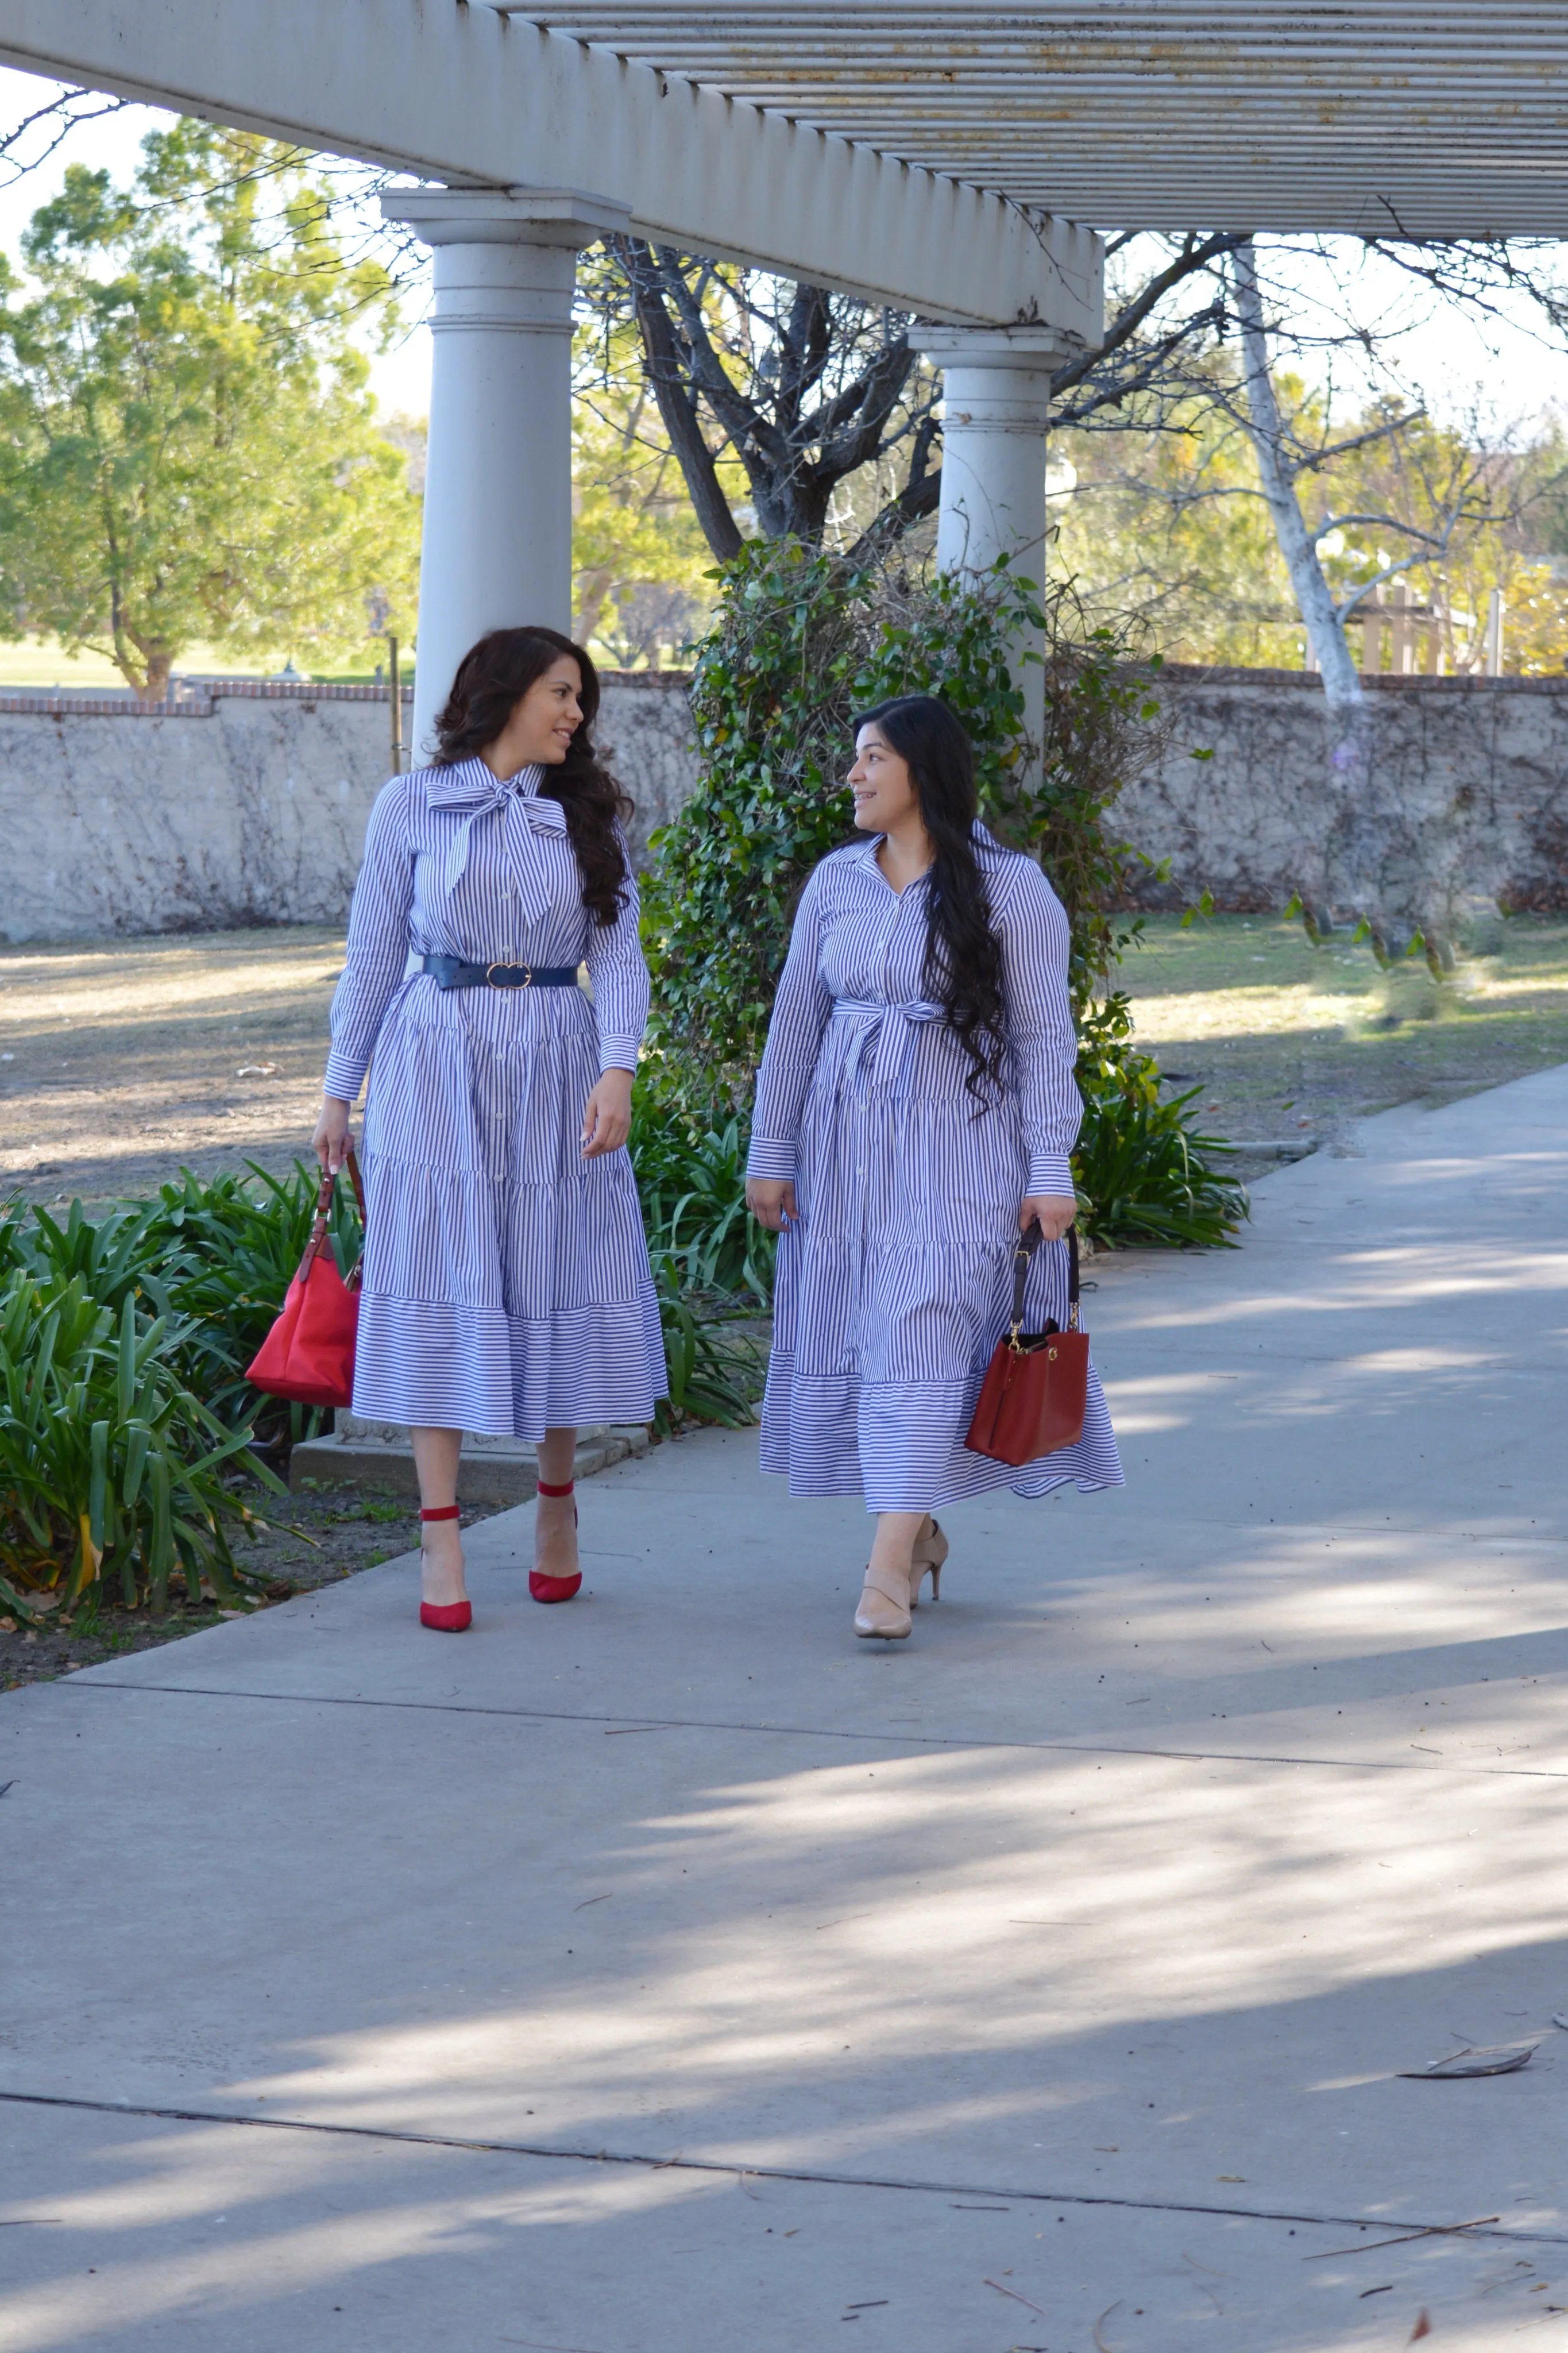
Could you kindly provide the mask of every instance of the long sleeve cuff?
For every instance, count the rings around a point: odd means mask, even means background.
[[[356,1059],[339,1050],[334,1050],[328,1059],[322,1090],[326,1095],[352,1103],[357,1103],[368,1066],[368,1059]]]
[[[796,1171],[796,1150],[794,1143],[753,1137],[750,1148],[747,1166],[747,1176],[771,1180],[794,1181]]]
[[[602,1071],[616,1069],[635,1073],[638,1066],[640,1038],[630,1033],[617,1036],[600,1036],[600,1060]]]
[[[1029,1155],[1026,1186],[1029,1196],[1048,1195],[1069,1197],[1075,1193],[1069,1157],[1066,1155],[1036,1150]]]

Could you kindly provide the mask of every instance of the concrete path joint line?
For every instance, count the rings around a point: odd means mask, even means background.
[[[1533,2243],[1568,2245],[1568,2233],[1340,2214],[1259,2209],[958,2182],[857,2175],[823,2169],[742,2164],[683,2156],[658,2158],[641,2153],[454,2137],[319,2121],[183,2107],[169,2107],[0,2090],[0,2103],[182,2123],[221,2125],[452,2149],[458,2152],[513,2155],[542,2159],[901,2192],[1260,2221],[1319,2227],[1405,2231],[1435,2236],[1454,2235]]]
[[[1568,1778],[1568,1770],[1447,1764],[1416,1766],[1404,1759],[1348,1759],[1325,1757],[1277,1756],[1252,1752],[1205,1752],[1091,1743],[1008,1740],[876,1729],[860,1730],[700,1719],[637,1719],[585,1713],[503,1707],[475,1703],[393,1700],[335,1694],[274,1693],[213,1687],[167,1685],[109,1679],[95,1670],[90,1683],[82,1677],[61,1687],[79,1692],[113,1689],[167,1695],[242,1699],[263,1703],[484,1715],[529,1721],[613,1725],[627,1730],[686,1729],[841,1742],[988,1751],[1123,1757],[1228,1765],[1245,1763],[1365,1772],[1450,1773],[1503,1778]]]

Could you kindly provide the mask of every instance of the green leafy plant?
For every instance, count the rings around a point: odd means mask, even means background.
[[[174,1309],[186,1320],[179,1363],[186,1378],[229,1425],[254,1424],[267,1451],[278,1452],[321,1428],[321,1410],[260,1396],[244,1375],[280,1309],[309,1239],[321,1172],[298,1161],[282,1178],[250,1162],[247,1172],[202,1180],[184,1169],[177,1182],[165,1184],[147,1213],[144,1245]],[[334,1191],[330,1227],[341,1270],[346,1276],[358,1262],[363,1239],[351,1186],[341,1178]]]
[[[95,1303],[117,1313],[126,1298],[148,1293],[165,1315],[171,1311],[167,1289],[154,1271],[158,1252],[148,1238],[158,1210],[154,1202],[113,1210],[96,1222],[87,1219],[79,1201],[74,1201],[62,1225],[44,1207],[9,1203],[0,1216],[0,1273],[24,1268],[39,1282],[62,1284],[78,1278]]]
[[[55,1594],[68,1607],[101,1577],[113,1578],[127,1607],[147,1599],[156,1611],[167,1607],[171,1577],[181,1572],[193,1602],[205,1589],[232,1600],[239,1588],[227,1533],[254,1515],[223,1472],[242,1461],[264,1484],[281,1485],[249,1452],[249,1430],[230,1430],[180,1379],[174,1362],[186,1334],[163,1315],[148,1315],[128,1292],[116,1310],[95,1298],[83,1273],[40,1282],[27,1269],[13,1265],[0,1290],[0,1599],[26,1618],[35,1613],[28,1595]]]
[[[14,1205],[0,1219],[0,1269],[22,1267],[45,1284],[80,1277],[92,1299],[117,1314],[126,1296],[146,1297],[171,1324],[164,1345],[177,1377],[231,1429],[250,1428],[263,1450],[279,1451],[321,1425],[319,1410],[264,1398],[246,1381],[245,1372],[278,1314],[302,1254],[314,1214],[320,1173],[298,1161],[286,1177],[276,1176],[252,1162],[245,1172],[202,1180],[184,1169],[152,1200],[126,1204],[94,1222],[74,1202],[63,1225],[37,1206],[29,1212]],[[331,1227],[341,1269],[346,1273],[357,1263],[363,1236],[350,1187],[341,1180],[334,1194]]]
[[[1241,1182],[1213,1165],[1233,1149],[1218,1138],[1194,1132],[1184,1122],[1199,1089],[1163,1103],[1120,1090],[1089,1096],[1073,1165],[1082,1227],[1099,1245],[1231,1246],[1234,1229],[1248,1213],[1247,1195]]]
[[[720,618],[700,649],[691,691],[700,779],[678,819],[653,838],[658,864],[644,883],[644,934],[657,986],[647,1039],[664,1101],[689,1104],[700,1119],[738,1110],[749,1092],[799,890],[807,872],[846,835],[847,809],[838,774],[863,655],[858,609],[870,575],[834,556],[786,541],[752,543],[714,576],[722,583]]]
[[[662,1099],[645,1077],[634,1094],[632,1130],[629,1140],[650,1248],[655,1256],[667,1259],[686,1292],[730,1296],[747,1295],[764,1305],[772,1299],[776,1239],[751,1219],[744,1199],[746,1149],[745,1121],[734,1114],[721,1128],[690,1115],[679,1103]]]
[[[739,1429],[753,1423],[759,1359],[757,1352],[725,1337],[723,1324],[698,1316],[682,1282],[679,1267],[668,1253],[655,1258],[653,1271],[664,1337],[668,1396],[657,1409],[655,1428],[662,1436],[688,1419]]]

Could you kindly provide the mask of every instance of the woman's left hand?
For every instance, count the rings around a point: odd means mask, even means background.
[[[1019,1232],[1026,1232],[1032,1224],[1037,1221],[1045,1240],[1057,1241],[1063,1238],[1074,1222],[1078,1212],[1078,1205],[1074,1197],[1047,1196],[1026,1196],[1022,1203],[1019,1215]]]
[[[598,1156],[624,1146],[629,1134],[632,1082],[632,1073],[619,1069],[605,1071],[588,1098],[584,1115],[581,1143],[584,1158]]]

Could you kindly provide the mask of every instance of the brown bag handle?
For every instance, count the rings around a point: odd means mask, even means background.
[[[367,1219],[366,1198],[359,1166],[352,1140],[347,1143],[346,1164],[353,1186],[363,1226]]]
[[[313,1261],[326,1242],[328,1232],[328,1219],[339,1172],[324,1167],[319,1188],[315,1213],[309,1241],[295,1280],[304,1281]],[[353,1141],[348,1144],[345,1160],[363,1226],[367,1218],[365,1194]]]
[[[1027,1275],[1034,1253],[1044,1239],[1037,1220],[1020,1235],[1015,1253],[1015,1285],[1012,1314],[1008,1340],[1015,1352],[1018,1349],[1022,1332],[1023,1304]],[[1068,1329],[1077,1331],[1080,1323],[1080,1282],[1079,1238],[1075,1222],[1065,1238],[1068,1248]]]

